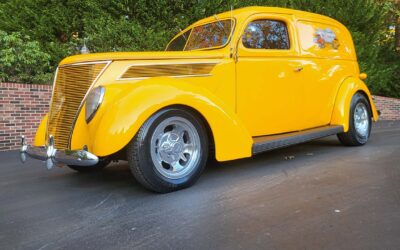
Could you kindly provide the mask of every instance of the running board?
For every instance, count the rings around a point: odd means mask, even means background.
[[[310,141],[316,139],[333,135],[343,132],[343,126],[323,126],[325,127],[320,127],[312,129],[301,131],[282,134],[256,137],[252,137],[254,142],[253,144],[252,151],[253,155],[256,154],[276,149],[285,147]]]

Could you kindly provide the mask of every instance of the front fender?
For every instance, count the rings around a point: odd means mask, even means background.
[[[230,108],[226,107],[224,103],[208,90],[185,82],[185,81],[168,78],[151,78],[140,82],[115,84],[106,86],[106,94],[105,99],[108,104],[103,111],[101,117],[97,123],[96,131],[93,137],[92,149],[93,153],[99,156],[106,156],[114,153],[122,149],[130,142],[144,122],[153,114],[165,107],[173,105],[183,105],[188,106],[196,110],[204,117],[211,129],[214,138],[216,155],[217,161],[224,161],[247,157],[251,156],[252,139],[248,132],[240,121]],[[107,91],[113,91],[118,94],[114,95],[113,100],[107,100]]]
[[[357,78],[351,77],[347,77],[343,82],[340,87],[336,97],[335,103],[332,115],[331,122],[332,125],[342,125],[344,128],[344,132],[347,132],[349,128],[350,108],[352,98],[356,92],[362,91],[367,97],[369,101],[371,108],[373,121],[378,121],[378,114],[376,108],[369,90],[365,83],[361,80]]]
[[[34,139],[33,145],[36,146],[42,146],[46,144],[46,140],[45,135],[46,137],[46,131],[48,116],[48,112],[42,119],[36,131],[36,133]]]

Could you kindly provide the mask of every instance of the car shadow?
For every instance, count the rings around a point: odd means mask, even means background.
[[[277,171],[281,171],[285,172],[290,170],[298,159],[307,158],[321,154],[329,153],[335,148],[343,148],[336,138],[330,137],[309,142],[260,154],[249,158],[225,162],[214,162],[207,164],[202,176],[196,185],[189,189],[194,190],[206,186],[211,186],[215,188],[222,185],[227,182],[231,183],[237,181],[242,177],[250,178],[259,176],[260,174],[264,175],[273,174]],[[81,173],[75,172],[64,167],[65,171],[62,178],[68,178],[69,185],[83,189],[98,186],[102,189],[111,190],[127,190],[131,194],[151,194],[152,192],[146,190],[133,178],[127,161],[120,161],[112,164],[99,172],[91,173]]]

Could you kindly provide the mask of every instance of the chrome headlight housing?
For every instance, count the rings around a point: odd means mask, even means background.
[[[91,90],[88,95],[86,99],[85,118],[87,123],[89,123],[93,118],[96,113],[102,102],[104,97],[105,91],[104,87],[100,86]]]

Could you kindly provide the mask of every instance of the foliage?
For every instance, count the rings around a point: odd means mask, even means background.
[[[35,82],[40,83],[49,82],[52,74],[49,73],[50,65],[49,61],[50,59],[50,55],[42,51],[38,42],[30,40],[29,36],[24,36],[19,33],[14,33],[8,34],[4,31],[0,31],[0,80],[7,82],[17,82],[19,81],[28,83]]]
[[[130,21],[124,18],[117,19],[113,19],[105,17],[99,17],[88,22],[86,26],[86,37],[89,42],[88,46],[92,52],[119,51],[129,51],[152,50],[158,50],[163,48],[165,43],[165,31],[156,31],[151,28],[146,28],[134,21]]]
[[[67,0],[63,1],[49,0],[0,0],[0,14],[3,20],[0,24],[0,29],[10,34],[17,31],[23,40],[28,34],[31,42],[37,41],[38,51],[51,56],[48,60],[50,67],[38,67],[34,71],[28,71],[23,79],[15,74],[14,79],[24,82],[28,74],[35,74],[30,81],[34,81],[38,75],[51,73],[61,59],[69,55],[76,54],[85,41],[91,52],[159,50],[164,48],[166,44],[179,30],[200,19],[221,12],[229,10],[231,6],[235,8],[254,5],[286,7],[320,13],[334,18],[346,25],[352,33],[358,56],[361,71],[368,73],[367,83],[374,94],[400,97],[400,53],[395,50],[394,37],[388,30],[391,25],[395,25],[399,11],[394,0],[335,0],[216,0]],[[2,44],[1,50],[10,49]]]

